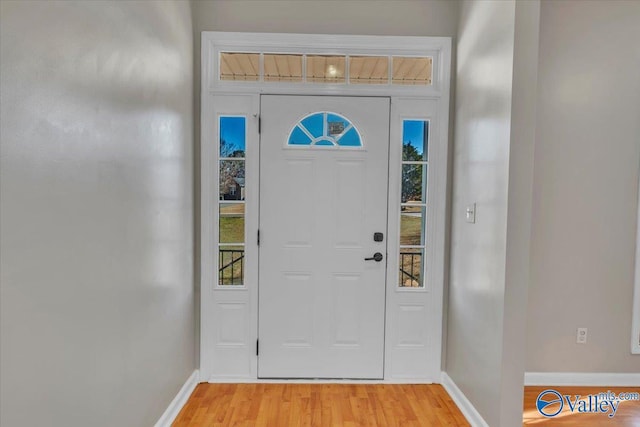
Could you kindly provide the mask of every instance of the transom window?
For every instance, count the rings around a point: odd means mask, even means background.
[[[360,134],[354,125],[346,118],[338,113],[323,111],[309,114],[300,120],[292,129],[289,134],[287,145],[291,147],[312,147],[357,148],[362,147],[362,140]]]
[[[328,84],[409,85],[428,86],[432,85],[433,60],[432,56],[403,56],[331,55],[294,53],[242,52],[219,52],[219,62],[218,79],[222,81],[253,82],[321,83]]]

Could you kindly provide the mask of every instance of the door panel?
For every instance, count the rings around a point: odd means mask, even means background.
[[[261,378],[383,378],[389,126],[389,98],[377,98],[291,96],[261,96],[260,184],[260,219],[259,326],[260,351],[257,372]],[[321,137],[315,139],[318,145],[286,145],[293,128],[308,142],[319,132],[339,138],[345,135],[345,146],[334,146]],[[294,127],[299,121],[314,112],[332,112],[338,115],[324,114],[324,128],[312,119],[305,120],[311,130]],[[358,149],[353,130],[340,117],[347,118],[360,134],[363,146]],[[385,256],[382,262],[363,260],[377,252]],[[374,243],[373,232],[384,232],[385,240]]]

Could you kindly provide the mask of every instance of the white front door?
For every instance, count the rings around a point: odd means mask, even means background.
[[[276,96],[261,96],[260,176],[259,319],[259,343],[258,374],[260,378],[383,378],[385,298],[389,132],[389,97]]]

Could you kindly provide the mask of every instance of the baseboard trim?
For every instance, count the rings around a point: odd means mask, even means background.
[[[489,427],[489,426],[477,410],[446,372],[443,371],[441,375],[441,383],[454,402],[458,407],[464,416],[471,425],[473,427]]]
[[[640,386],[640,373],[578,373],[556,372],[525,372],[525,386],[608,386],[612,387],[619,386],[626,386],[635,387]]]
[[[186,381],[172,401],[159,419],[155,425],[155,427],[170,427],[187,401],[193,391],[199,382],[199,371],[195,369]]]

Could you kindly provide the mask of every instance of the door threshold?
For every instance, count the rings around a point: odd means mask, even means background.
[[[265,378],[258,378],[258,380],[263,381],[274,381],[289,382],[293,381],[312,382],[350,382],[375,381],[385,381],[381,378],[311,378],[299,377],[291,378],[277,377],[271,378],[267,377]]]
[[[255,379],[249,378],[219,378],[211,377],[206,382],[214,384],[232,384],[230,383],[245,384],[247,383],[252,384],[314,384],[361,384],[359,385],[372,384],[439,384],[439,381],[435,381],[431,379],[423,378],[380,379],[297,379],[269,378],[259,378]]]

